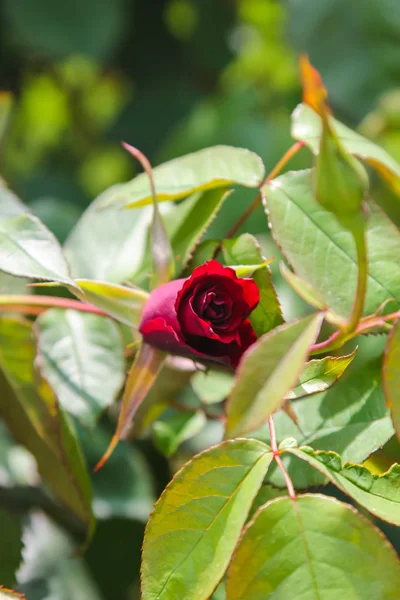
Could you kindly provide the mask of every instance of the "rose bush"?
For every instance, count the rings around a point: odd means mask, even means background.
[[[154,290],[145,306],[139,328],[145,342],[170,353],[184,355],[220,363],[235,368],[244,352],[257,338],[248,317],[259,302],[259,290],[253,279],[237,277],[235,271],[231,268],[223,266],[214,259],[195,269],[190,277],[169,282]]]

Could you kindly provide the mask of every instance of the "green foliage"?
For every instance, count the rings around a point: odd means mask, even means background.
[[[0,226],[0,269],[13,275],[24,277],[61,282],[76,287],[69,275],[68,267],[56,240],[49,230],[36,218],[28,214],[22,214],[8,219],[2,220]]]
[[[328,484],[326,494],[340,497],[345,494],[371,516],[399,551],[399,446],[398,441],[400,276],[399,193],[398,7],[369,0],[349,8],[347,0],[305,1],[239,0],[235,3],[186,0],[72,3],[66,7],[40,0],[34,10],[28,0],[1,0],[0,79],[17,94],[0,93],[0,386],[0,581],[35,600],[117,600],[275,598],[375,600],[399,597],[400,565],[386,538],[354,510],[326,496],[300,495],[302,490]],[[221,290],[214,276],[194,282],[193,299],[180,309],[172,297],[159,304],[154,342],[167,352],[143,343],[138,328],[150,289],[190,274],[212,258],[234,269],[237,277],[254,280],[261,300],[246,322],[245,306],[256,295],[252,281]],[[357,133],[332,116],[321,76],[302,56],[303,104],[292,110],[301,93],[294,49],[308,53],[321,67],[334,113],[353,128],[364,117]],[[228,339],[235,368],[214,361]],[[177,341],[172,347],[155,338],[167,333]],[[200,343],[205,359],[189,354]],[[17,597],[1,588],[0,597]]]
[[[255,440],[236,440],[223,443],[197,456],[184,467],[171,482],[158,502],[146,528],[143,550],[142,579],[144,600],[178,597],[185,595],[197,600],[208,598],[221,579],[237,541],[251,505],[272,458],[272,454],[267,446]]]
[[[3,372],[1,384],[2,390],[0,405],[0,414],[16,440],[27,447],[36,458],[41,476],[59,500],[68,507],[83,524],[90,537],[94,526],[91,508],[91,487],[83,456],[73,428],[63,412],[47,382],[36,375],[34,367],[35,349],[31,326],[26,322],[13,319],[3,319],[1,323],[0,366]]]
[[[396,600],[400,583],[400,573],[398,559],[392,548],[373,525],[349,506],[331,498],[317,494],[299,496],[295,502],[288,498],[280,498],[267,503],[256,515],[245,531],[229,570],[227,584],[227,600],[249,599],[260,600],[265,597],[265,593],[278,594],[283,598],[291,598],[294,589],[297,596],[309,600],[316,598],[328,600],[336,595],[339,589],[346,599],[370,598],[376,600]]]
[[[102,411],[111,404],[123,383],[125,367],[121,335],[116,326],[111,320],[98,316],[71,310],[52,309],[41,315],[36,321],[42,372],[54,390],[62,407],[88,426],[93,426]]]
[[[250,316],[250,320],[257,335],[261,335],[280,325],[283,321],[281,309],[271,277],[271,275],[268,265],[253,271],[252,276],[260,290],[260,302]],[[233,240],[224,240],[223,245],[224,257],[227,265],[255,265],[260,264],[265,261],[260,248],[255,238],[248,234],[244,234]],[[242,274],[238,276],[249,276]]]
[[[255,154],[245,149],[226,146],[216,146],[172,160],[154,169],[154,181],[158,201],[175,200],[185,197],[194,192],[237,184],[249,187],[256,187],[261,184],[264,174],[264,166],[260,158]],[[128,207],[137,207],[151,203],[151,196],[148,182],[145,175],[141,174],[132,181],[117,189],[109,199],[109,202]]]
[[[400,479],[400,468],[398,464],[393,465],[389,471],[381,475],[374,475],[367,468],[360,465],[349,463],[343,464],[340,456],[334,452],[328,452],[314,451],[308,447],[301,448],[289,448],[289,452],[307,462],[320,471],[349,496],[376,516],[386,521],[399,525],[400,521],[399,505],[400,501],[398,492]]]
[[[351,234],[343,228],[332,214],[322,208],[313,197],[311,177],[311,171],[289,173],[278,178],[265,187],[267,213],[274,238],[296,273],[316,289],[329,307],[342,316],[348,316],[355,296],[357,272],[356,250]],[[374,313],[383,303],[392,299],[396,300],[391,305],[394,310],[400,306],[400,267],[395,257],[400,254],[400,233],[384,213],[373,203],[369,203],[370,212],[366,229],[369,268],[368,285],[364,314]]]
[[[304,365],[309,347],[316,340],[321,324],[321,315],[317,314],[298,321],[282,325],[259,339],[245,355],[238,370],[235,383],[227,404],[226,437],[234,437],[253,431],[265,423],[269,416],[281,406],[286,395],[295,383]]]
[[[369,164],[382,175],[396,193],[400,193],[400,164],[395,160],[383,149],[362,136],[356,133],[338,121],[331,119],[332,128],[343,147],[347,152],[362,159]],[[308,105],[301,104],[294,111],[292,117],[292,134],[294,138],[305,142],[310,148],[314,154],[319,154],[319,143],[321,139],[322,126],[321,119]]]

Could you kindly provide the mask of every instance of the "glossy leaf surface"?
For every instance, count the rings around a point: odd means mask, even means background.
[[[309,347],[314,343],[320,329],[322,317],[319,313],[290,323],[285,324],[264,335],[246,351],[236,372],[235,383],[227,404],[226,437],[232,437],[253,431],[265,423],[269,416],[281,406],[285,397],[296,381],[306,361]]]
[[[349,463],[343,464],[340,455],[334,452],[314,451],[309,447],[287,449],[289,452],[307,462],[313,467],[329,478],[329,480],[375,516],[394,524],[400,527],[400,465],[394,464],[389,471],[381,475],[372,474],[365,466]]]
[[[370,165],[381,174],[398,195],[400,192],[400,164],[389,155],[384,149],[365,138],[331,117],[330,122],[344,149],[348,152],[362,159]],[[300,104],[295,110],[292,115],[292,135],[296,140],[304,141],[314,154],[318,154],[322,127],[321,118],[313,109],[304,104]]]
[[[143,549],[142,578],[142,600],[168,600],[172,598],[190,598],[194,600],[206,600],[220,581],[227,566],[254,498],[272,459],[272,454],[267,446],[254,440],[235,440],[220,444],[196,456],[177,473],[158,501],[147,525]]]
[[[0,330],[0,365],[4,375],[1,379],[0,414],[7,425],[13,437],[33,454],[38,464],[39,471],[44,481],[51,489],[56,496],[85,526],[90,534],[93,528],[93,518],[91,510],[91,489],[89,477],[74,430],[56,400],[52,391],[45,380],[41,379],[34,370],[35,346],[31,326],[26,322],[13,319],[2,319]]]
[[[346,462],[361,463],[371,454],[377,450],[393,436],[394,431],[389,412],[385,405],[381,382],[380,365],[375,363],[368,363],[361,368],[356,369],[347,377],[339,380],[336,384],[326,391],[292,402],[291,406],[297,418],[298,425],[294,424],[284,412],[280,411],[274,415],[274,420],[278,443],[289,437],[295,438],[299,445],[309,445],[318,450],[333,450],[339,453]],[[323,483],[325,479],[318,472],[296,459],[284,455],[283,460],[287,465],[295,487],[300,489]],[[257,438],[262,439],[269,443],[269,432],[266,426],[255,434]],[[271,477],[271,483],[283,486],[284,484],[279,472],[275,470]]]
[[[146,292],[138,288],[134,288],[106,282],[83,279],[77,279],[76,282],[80,289],[72,290],[77,297],[98,307],[113,317],[120,322],[130,327],[137,328],[139,324],[142,311],[148,296]]]
[[[195,192],[235,184],[251,187],[256,187],[261,184],[264,176],[264,167],[260,158],[256,154],[245,149],[228,146],[216,146],[174,159],[156,167],[153,169],[158,202],[179,199]],[[122,205],[133,207],[143,206],[151,203],[151,193],[147,179],[144,174],[140,174],[136,178],[120,187],[110,196],[109,201]]]
[[[311,171],[300,171],[286,174],[274,180],[264,188],[268,216],[273,235],[296,274],[308,282],[317,290],[328,306],[341,316],[349,316],[355,296],[357,274],[356,250],[351,234],[342,227],[334,216],[323,208],[314,200],[311,181]],[[367,292],[364,314],[372,314],[388,299],[395,298],[390,307],[400,307],[400,264],[396,257],[400,256],[400,232],[376,204],[371,202],[366,234],[369,266]]]
[[[109,319],[99,316],[72,310],[51,309],[39,316],[36,323],[39,339],[39,348],[43,373],[51,385],[64,409],[88,426],[93,426],[103,410],[112,403],[123,383],[125,375],[125,362],[121,335],[116,325]]]
[[[297,385],[287,394],[287,398],[291,400],[300,398],[304,396],[324,391],[330,387],[340,378],[351,363],[355,356],[355,350],[353,353],[345,356],[336,356],[334,357],[328,356],[321,359],[313,359],[306,364],[299,378]]]
[[[295,502],[288,498],[281,498],[271,501],[260,510],[246,529],[229,570],[227,584],[227,600],[263,600],[267,597],[286,599],[295,597],[302,600],[334,600],[339,595],[347,600],[397,600],[400,583],[400,564],[395,552],[379,530],[353,508],[332,498],[316,494],[300,496]]]
[[[50,231],[34,216],[27,214],[22,214],[0,222],[0,269],[13,275],[35,279],[54,281],[76,286],[70,277],[68,266],[56,239]]]

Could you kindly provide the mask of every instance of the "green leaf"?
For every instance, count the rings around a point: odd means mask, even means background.
[[[357,273],[357,262],[355,245],[351,234],[340,225],[335,216],[324,209],[314,200],[311,182],[311,171],[291,172],[277,178],[264,188],[269,220],[273,235],[295,272],[315,288],[330,308],[341,316],[347,317],[351,311],[356,289]],[[369,205],[370,211],[366,231],[369,267],[368,286],[364,314],[372,314],[387,300],[393,298],[396,306],[400,309],[400,265],[396,257],[400,255],[400,233],[386,215],[371,201]]]
[[[43,373],[55,392],[62,407],[71,414],[88,426],[94,426],[101,412],[113,402],[124,381],[125,375],[124,351],[121,337],[118,327],[109,319],[95,315],[71,310],[51,309],[39,316],[36,322],[39,341],[39,353]]]
[[[0,178],[0,221],[21,215],[29,212],[28,207],[22,203],[18,197],[10,190],[6,186],[5,182]]]
[[[153,439],[156,446],[164,455],[168,457],[174,454],[181,444],[185,441],[192,438],[203,429],[207,422],[207,419],[202,411],[190,412],[192,411],[185,411],[166,416],[160,420],[156,421],[153,425],[152,429]]]
[[[8,587],[12,587],[15,583],[16,579],[15,575],[21,561],[23,545],[21,540],[22,534],[22,529],[20,521],[17,517],[13,515],[3,508],[0,508],[0,529],[1,533],[0,540],[0,580],[1,584]]]
[[[129,280],[141,263],[143,258],[148,227],[151,220],[151,207],[133,211],[127,211],[108,204],[108,199],[122,187],[118,185],[111,188],[99,196],[86,210],[70,234],[64,246],[66,256],[71,268],[72,275],[77,278],[96,280],[119,284],[125,280]]]
[[[166,230],[170,239],[175,263],[175,278],[179,277],[196,250],[197,244],[215,217],[223,203],[230,193],[223,188],[206,191],[202,193],[196,193],[178,204],[170,206],[164,215],[164,222]],[[132,278],[135,283],[144,286],[150,280],[152,271],[150,245],[150,240],[148,235],[143,262]],[[219,242],[211,242],[211,246],[207,241],[200,256],[196,259],[196,263],[190,270],[190,274],[195,266],[202,264],[211,258]]]
[[[199,266],[212,259],[217,249],[220,245],[220,241],[213,239],[207,239],[198,245],[193,252],[193,255],[188,265],[184,271],[183,276],[185,277],[189,276],[196,267]]]
[[[144,343],[138,350],[134,361],[130,369],[123,394],[116,431],[104,455],[96,467],[96,470],[100,469],[106,462],[117,445],[119,440],[126,437],[131,426],[131,422],[136,411],[148,393],[156,379],[165,359],[165,353]]]
[[[319,314],[314,314],[300,320],[282,325],[263,336],[247,350],[240,363],[235,378],[235,384],[227,403],[226,437],[232,437],[253,431],[266,422],[269,416],[281,406],[287,394],[296,382],[307,358],[309,348],[314,342],[321,326],[323,315]]]
[[[185,202],[191,201],[191,209],[184,220],[171,239],[171,243],[175,260],[175,276],[178,277],[187,265],[198,243],[214,219],[218,212],[224,202],[232,192],[224,188],[216,189],[210,190],[202,194],[196,194],[193,199],[189,199]]]
[[[153,170],[158,202],[169,200],[177,200],[198,191],[202,191],[234,184],[242,185],[248,187],[257,187],[262,183],[265,172],[263,162],[256,154],[245,149],[226,146],[214,146],[174,159],[156,167]],[[137,207],[152,203],[149,183],[145,174],[140,174],[131,181],[121,186],[110,195],[109,202],[128,207]]]
[[[356,156],[365,161],[381,174],[396,193],[400,194],[400,164],[391,157],[386,151],[369,140],[358,134],[335,119],[330,118],[330,123],[344,149],[351,154]],[[322,129],[321,117],[311,108],[304,104],[300,104],[294,111],[292,115],[292,127],[291,131],[293,138],[305,142],[312,152],[317,155],[319,151],[319,146]]]
[[[325,320],[340,327],[346,324],[346,320],[341,318],[332,311],[327,309],[329,308],[320,293],[309,283],[287,268],[285,264],[281,261],[280,266],[280,271],[283,278],[303,301],[309,304],[320,311],[325,311]]]
[[[390,409],[394,427],[399,438],[400,436],[400,397],[399,393],[400,389],[400,320],[398,320],[389,334],[385,350],[382,373],[383,386],[387,405]]]
[[[0,414],[16,441],[25,446],[35,457],[42,477],[59,500],[72,511],[87,528],[89,537],[93,530],[94,524],[91,508],[91,489],[89,477],[77,439],[70,423],[59,406],[47,382],[39,377],[34,368],[36,350],[31,325],[26,322],[10,318],[1,320],[0,335],[0,366],[4,374],[1,378]]]
[[[391,467],[389,471],[381,475],[372,474],[367,468],[361,465],[349,463],[342,464],[341,456],[334,452],[314,451],[309,447],[291,448],[286,451],[305,461],[318,470],[340,489],[369,511],[375,516],[398,526],[400,525],[400,465],[396,464]]]
[[[293,598],[304,600],[332,600],[341,597],[346,600],[397,600],[400,587],[400,562],[394,550],[381,532],[351,506],[322,495],[305,495],[297,498],[295,502],[288,498],[279,498],[270,502],[261,509],[246,529],[230,566],[227,582],[227,600],[264,600],[268,597],[286,599]]]
[[[274,286],[272,282],[271,273],[267,264],[261,268],[257,269],[252,276],[260,291],[260,302],[256,308],[249,317],[256,334],[260,336],[281,324],[283,321],[281,310]],[[265,262],[261,249],[253,235],[247,234],[243,234],[237,238],[224,240],[223,245],[224,258],[227,265],[256,265]]]
[[[50,231],[34,216],[27,214],[22,214],[0,222],[0,269],[13,275],[35,279],[55,281],[76,287],[69,274],[68,266],[56,239]]]
[[[192,377],[191,384],[195,393],[204,404],[212,404],[222,402],[230,393],[234,384],[234,378],[233,374],[227,372],[209,369],[206,371],[199,371]]]
[[[220,581],[227,566],[254,498],[272,459],[272,454],[267,446],[255,440],[235,440],[219,444],[196,456],[180,470],[165,490],[155,507],[146,528],[143,550],[142,573],[142,600],[166,600],[172,598],[189,598],[193,600],[206,600]]]
[[[132,328],[137,328],[140,322],[141,314],[148,297],[148,293],[139,288],[135,288],[104,282],[85,279],[76,279],[75,281],[80,289],[70,289],[74,294],[83,301],[91,303],[106,312],[120,322]]]
[[[295,438],[299,445],[308,445],[319,450],[333,450],[339,453],[346,462],[361,463],[371,454],[380,448],[393,436],[394,432],[388,409],[385,405],[381,382],[380,365],[376,363],[367,363],[362,367],[353,371],[350,375],[341,379],[331,388],[324,392],[309,396],[292,403],[291,407],[297,417],[298,425],[294,424],[284,412],[280,411],[274,415],[274,420],[278,444],[288,437]],[[297,490],[324,483],[325,479],[317,472],[295,458],[289,458],[285,453],[283,460]],[[279,471],[275,469],[270,479],[272,484],[282,487],[284,483]],[[268,427],[265,426],[254,435],[268,443],[270,439]]]
[[[286,396],[288,400],[298,399],[311,394],[324,391],[333,385],[343,374],[355,357],[356,349],[351,354],[342,356],[334,357],[328,356],[321,359],[315,359],[307,362],[299,378],[297,385]]]

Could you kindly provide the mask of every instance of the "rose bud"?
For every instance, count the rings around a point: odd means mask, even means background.
[[[145,342],[166,352],[219,363],[235,368],[244,352],[257,338],[248,317],[259,302],[259,290],[254,280],[247,278],[238,278],[232,268],[223,266],[214,259],[195,269],[190,277],[172,281],[153,290],[144,308],[139,328]]]

